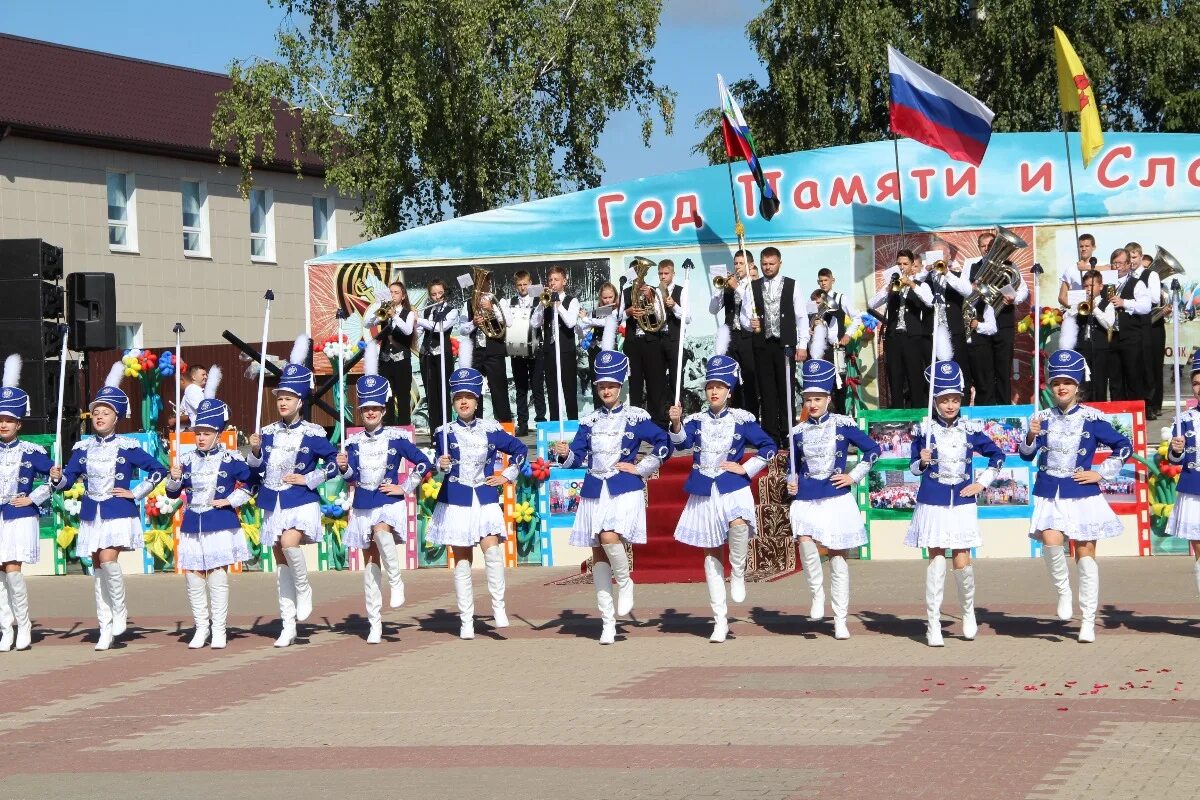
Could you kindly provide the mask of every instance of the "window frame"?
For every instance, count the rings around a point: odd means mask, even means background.
[[[248,199],[249,207],[250,237],[250,259],[252,263],[277,264],[276,257],[273,189],[259,187],[251,189]],[[264,197],[265,212],[264,217],[265,229],[264,233],[256,233],[253,229],[253,200],[255,192],[262,192]],[[258,239],[264,240],[265,244],[263,255],[254,255],[253,250],[253,242]]]
[[[336,235],[336,207],[335,198],[331,195],[313,195],[311,203],[313,214],[313,251],[314,257],[321,257],[337,250]],[[326,239],[322,240],[317,238],[316,225],[317,201],[325,201],[325,217]],[[322,245],[326,248],[324,252],[318,252],[318,247]]]
[[[205,180],[184,177],[180,179],[181,214],[180,219],[183,236],[191,232],[198,234],[200,250],[188,250],[185,243],[186,239],[181,237],[183,243],[183,254],[185,258],[211,259],[210,239],[209,234],[210,228],[209,221],[207,185]],[[198,188],[199,212],[199,227],[190,228],[183,224],[184,205],[184,184],[196,184]]]
[[[106,205],[106,239],[109,251],[114,253],[139,254],[137,216],[137,198],[136,177],[134,172],[130,171],[114,169],[106,169],[105,195]],[[108,215],[109,202],[108,204],[109,178],[114,175],[122,175],[125,179],[125,186],[127,219],[123,221],[113,219]],[[113,228],[124,226],[126,234],[125,245],[111,242]]]

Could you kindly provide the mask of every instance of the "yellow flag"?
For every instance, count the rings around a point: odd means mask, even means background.
[[[1091,83],[1078,56],[1062,30],[1055,25],[1054,29],[1058,84],[1062,112],[1080,114],[1080,137],[1083,163],[1086,168],[1090,161],[1103,147],[1103,134],[1095,97]]]

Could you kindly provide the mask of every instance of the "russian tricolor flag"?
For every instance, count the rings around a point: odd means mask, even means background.
[[[895,134],[908,137],[945,152],[952,158],[979,166],[991,136],[994,113],[983,103],[957,86],[906,57],[889,45],[888,50],[891,95],[890,100],[890,127]]]

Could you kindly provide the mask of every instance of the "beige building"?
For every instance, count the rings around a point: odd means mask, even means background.
[[[110,272],[116,274],[119,345],[158,347],[175,341],[171,331],[176,320],[184,324],[190,344],[218,343],[225,328],[253,341],[260,337],[264,291],[273,289],[271,339],[287,339],[304,329],[304,260],[363,240],[361,227],[352,219],[355,203],[324,185],[321,163],[305,159],[301,177],[295,174],[285,142],[293,120],[280,114],[279,163],[257,168],[251,197],[242,199],[235,186],[241,175],[236,166],[220,167],[209,143],[215,95],[229,84],[225,76],[0,35],[0,154],[0,238],[40,238],[64,248],[64,272]]]

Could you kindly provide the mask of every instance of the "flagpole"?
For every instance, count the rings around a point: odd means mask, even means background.
[[[893,143],[896,173],[897,189],[897,195],[899,207],[900,237],[900,249],[903,249],[905,233],[905,220],[903,210],[902,185],[899,155],[898,148],[898,142],[899,136],[892,138]]]
[[[1072,209],[1073,224],[1076,241],[1078,243],[1079,235],[1079,229],[1076,202],[1073,179],[1073,170],[1071,159],[1065,112],[1060,112],[1060,124],[1064,139],[1064,146],[1068,171],[1069,187]]]

